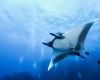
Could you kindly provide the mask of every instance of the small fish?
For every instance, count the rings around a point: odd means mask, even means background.
[[[73,50],[75,48],[70,48],[70,50]]]
[[[100,59],[96,62],[99,64],[100,64]]]
[[[91,54],[89,52],[85,52],[86,56],[87,55]]]

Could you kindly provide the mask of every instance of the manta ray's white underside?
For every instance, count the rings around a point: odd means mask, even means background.
[[[56,64],[63,59],[68,56],[72,55],[74,52],[81,53],[82,50],[84,46],[84,42],[86,38],[86,36],[92,25],[93,25],[94,21],[90,21],[92,22],[89,22],[82,26],[78,27],[75,28],[69,31],[64,34],[62,34],[66,37],[63,39],[56,39],[53,44],[53,55],[50,62],[48,69],[49,70]]]

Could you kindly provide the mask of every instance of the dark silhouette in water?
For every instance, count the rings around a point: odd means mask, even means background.
[[[96,62],[99,64],[100,64],[100,59]]]
[[[87,55],[91,54],[89,52],[85,52],[86,56]]]
[[[28,72],[20,72],[22,73],[18,73],[11,75],[9,75],[5,76],[1,79],[0,80],[36,80],[33,76],[34,75],[30,75],[32,74]]]
[[[86,58],[85,57],[81,55],[81,53],[84,47],[84,42],[88,33],[90,29],[94,23],[94,21],[92,21],[87,23],[82,27],[77,27],[74,29],[73,29],[67,33],[62,34],[64,33],[56,33],[58,34],[49,33],[53,36],[55,36],[55,37],[52,41],[47,43],[42,43],[45,45],[49,47],[53,48],[53,57],[52,55],[51,59],[50,63],[48,67],[48,72],[54,65],[55,67],[55,64],[59,62],[65,58],[69,56],[76,55],[74,56],[78,56],[82,58]]]

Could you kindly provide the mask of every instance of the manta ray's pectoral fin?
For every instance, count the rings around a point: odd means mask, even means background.
[[[55,63],[56,64],[62,60],[66,57],[69,57],[67,56],[72,55],[72,53],[71,55],[72,51],[65,51],[55,50],[54,48],[53,53],[53,55],[50,62],[48,69],[48,72],[54,65],[55,67]]]
[[[48,71],[55,65],[52,60],[52,58],[48,67]]]
[[[77,39],[78,40],[76,45],[75,50],[80,50],[83,46],[87,35],[92,26],[96,20],[92,20],[94,21],[91,21],[87,23],[81,28],[80,27],[81,30]]]

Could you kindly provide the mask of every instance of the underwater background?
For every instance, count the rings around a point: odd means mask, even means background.
[[[0,0],[0,80],[100,80],[100,64],[97,63],[97,60],[100,59],[100,0]],[[42,44],[43,41],[50,41],[53,37],[48,34],[51,32],[55,33],[58,32],[66,32],[71,29],[86,23],[94,19],[98,19],[92,27],[87,36],[85,43],[85,50],[89,52],[90,56],[89,54],[86,59],[83,59],[79,57],[72,56],[67,58],[63,60],[57,65],[52,69],[49,71],[47,70],[52,54],[52,49]]]

